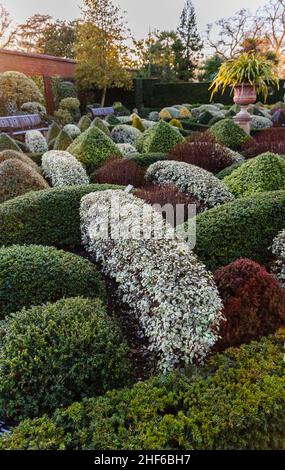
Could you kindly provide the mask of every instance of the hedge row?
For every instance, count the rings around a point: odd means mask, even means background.
[[[277,191],[263,193],[231,202],[210,210],[198,215],[196,219],[197,228],[197,241],[195,251],[198,256],[206,265],[209,269],[214,270],[223,265],[228,264],[240,258],[248,258],[261,263],[265,264],[270,260],[271,256],[269,248],[275,236],[284,228],[285,212],[285,191]]]
[[[119,189],[117,186],[92,184],[59,188],[55,188],[29,193],[6,202],[0,205],[0,245],[24,244],[34,244],[53,245],[59,247],[76,247],[81,245],[80,225],[79,210],[81,198],[85,195],[92,192],[115,188]]]
[[[110,392],[106,395],[97,399],[86,399],[79,403],[75,403],[65,410],[57,410],[51,418],[44,416],[35,420],[24,421],[11,434],[5,435],[0,442],[0,448],[12,450],[21,449],[50,449],[125,450],[136,449],[140,450],[159,449],[163,450],[226,449],[285,449],[284,415],[285,409],[285,364],[283,360],[285,334],[270,339],[264,338],[259,342],[254,342],[239,349],[229,349],[224,354],[214,356],[203,369],[194,369],[191,376],[175,373],[136,384],[133,388]]]

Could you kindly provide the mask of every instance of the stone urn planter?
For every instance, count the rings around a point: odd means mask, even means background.
[[[239,125],[246,133],[250,134],[251,126],[251,116],[248,112],[248,105],[256,103],[257,95],[255,89],[252,85],[244,83],[246,84],[234,87],[234,103],[240,106],[241,110],[234,118],[235,123]]]

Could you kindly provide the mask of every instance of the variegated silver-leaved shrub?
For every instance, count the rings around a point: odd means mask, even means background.
[[[162,185],[171,184],[175,186],[181,191],[194,196],[205,205],[208,209],[234,200],[234,196],[229,192],[225,184],[219,180],[211,173],[199,167],[187,163],[174,161],[159,161],[151,165],[148,169],[145,176],[147,181],[155,184]]]
[[[115,143],[127,143],[133,145],[136,141],[142,134],[142,132],[136,128],[130,125],[118,125],[113,128],[111,135]]]
[[[147,338],[150,351],[156,355],[159,369],[165,372],[180,364],[189,364],[203,361],[217,340],[219,327],[222,317],[222,303],[211,275],[197,259],[186,243],[178,236],[167,239],[167,234],[173,233],[173,228],[165,222],[161,215],[150,206],[134,196],[118,190],[109,190],[98,193],[92,193],[84,197],[81,202],[81,226],[83,243],[95,260],[101,264],[103,272],[117,282],[117,294],[121,301],[128,306],[130,312],[139,322],[142,336]],[[106,223],[110,206],[115,203],[120,205],[119,219],[113,220],[115,231],[128,226],[135,231],[140,228],[142,212],[147,227],[163,227],[165,239],[108,237],[98,237],[97,229]]]
[[[74,139],[80,135],[81,133],[81,131],[77,125],[72,124],[68,124],[64,126],[63,129],[70,137]]]
[[[25,143],[27,147],[29,152],[34,153],[43,153],[47,151],[48,149],[48,145],[46,140],[39,130],[30,130],[26,132],[25,137]]]
[[[132,154],[137,152],[137,150],[133,145],[125,143],[126,144],[116,144],[120,151],[123,156],[123,157],[127,157],[131,155]]]
[[[273,275],[278,279],[284,288],[285,288],[285,230],[282,230],[277,236],[274,240],[273,242],[272,249],[273,254],[276,256],[277,260],[273,263],[272,270]]]
[[[44,174],[50,181],[53,186],[61,186],[72,185],[89,184],[89,179],[87,175],[85,170],[80,162],[73,156],[69,152],[63,151],[49,151],[43,155],[42,160],[42,169]]]

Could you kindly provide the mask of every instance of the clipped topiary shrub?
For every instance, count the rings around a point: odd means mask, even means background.
[[[0,202],[3,202],[23,194],[30,191],[35,191],[49,187],[48,185],[41,175],[31,166],[17,159],[9,159],[1,162],[0,165]]]
[[[285,230],[282,230],[273,241],[272,247],[272,251],[276,259],[271,268],[273,274],[279,281],[283,287],[284,289],[285,287]]]
[[[99,395],[110,389],[128,384],[131,369],[127,356],[128,348],[115,321],[107,315],[102,302],[97,299],[92,300],[78,297],[60,300],[53,304],[47,304],[29,309],[24,309],[7,318],[1,327],[0,409],[2,418],[18,422],[27,417],[36,417],[46,412],[49,413],[58,407],[67,406],[76,400]]]
[[[144,132],[140,138],[138,139],[136,143],[138,151],[142,153],[166,153],[170,151],[174,146],[184,141],[184,137],[180,134],[179,130],[174,128],[174,127],[163,121],[161,121],[152,127]]]
[[[209,131],[217,140],[220,143],[234,150],[240,150],[242,146],[246,141],[250,139],[249,135],[242,129],[230,119],[223,119],[212,126]]]
[[[27,246],[14,245],[10,247],[0,248],[0,310],[2,318],[11,312],[15,312],[23,307],[30,307],[34,305],[39,305],[48,301],[54,302],[64,297],[80,296],[91,297],[104,297],[104,289],[95,268],[93,264],[86,260],[78,256],[50,247],[33,245]]]
[[[0,163],[11,159],[15,159],[20,161],[28,165],[38,172],[40,172],[40,169],[36,163],[29,157],[22,152],[20,152],[13,150],[6,150],[1,152],[0,153]]]
[[[38,114],[43,118],[47,115],[47,111],[44,105],[38,102],[25,102],[21,107],[21,111],[31,114]]]
[[[105,121],[98,117],[97,117],[92,121],[92,125],[98,128],[102,131],[109,137],[111,137],[111,133],[108,126]]]
[[[215,349],[220,351],[232,346],[238,346],[243,343],[247,343],[251,341],[273,333],[281,326],[285,324],[285,291],[275,279],[260,265],[248,259],[241,259],[217,270],[213,275],[224,305],[223,313],[226,320],[221,326],[219,333],[221,337],[215,345]]]
[[[285,129],[279,128],[271,128],[269,129],[265,129],[255,134],[253,139],[248,140],[243,146],[242,151],[243,155],[247,158],[252,158],[266,152],[274,153],[280,155],[285,155],[285,142],[284,138],[285,134]]]
[[[116,144],[124,158],[129,158],[132,154],[136,154],[137,152],[136,148],[132,145],[130,144],[126,144],[122,143],[120,144]]]
[[[72,144],[73,140],[73,139],[66,131],[62,129],[56,138],[54,142],[53,149],[56,150],[60,151],[64,151]]]
[[[245,161],[238,161],[240,162],[236,162],[231,165],[227,167],[226,168],[215,175],[218,179],[223,180],[225,177],[230,175],[233,171],[241,166],[244,162]]]
[[[30,130],[26,132],[25,137],[25,143],[29,152],[34,153],[42,153],[47,151],[48,149],[48,145],[46,140],[39,130]]]
[[[21,152],[21,149],[17,143],[11,137],[6,134],[0,134],[0,152],[4,151],[5,150],[14,150],[20,152]]]
[[[83,115],[80,119],[77,125],[79,128],[81,132],[83,132],[87,130],[90,126],[92,121],[88,115]]]
[[[81,201],[82,241],[93,258],[102,265],[103,272],[118,283],[117,295],[124,305],[128,305],[131,321],[138,320],[141,338],[145,338],[148,349],[155,357],[159,368],[165,372],[180,364],[188,364],[202,361],[217,340],[217,332],[221,318],[220,311],[222,305],[212,278],[198,261],[182,238],[175,238],[172,227],[166,223],[160,214],[142,200],[122,191],[104,191],[87,195]],[[103,227],[111,208],[117,205],[119,212],[116,217],[110,218],[110,231],[124,230],[129,226],[134,230],[142,225],[142,218],[146,231],[160,229],[161,237],[138,237],[136,230],[133,236],[99,237],[96,227]]]
[[[13,71],[8,71],[0,74],[0,105],[6,115],[12,114],[16,111],[20,109],[23,104],[29,101],[43,102],[43,97],[39,89],[33,80],[22,73]]]
[[[111,135],[114,142],[119,143],[128,143],[132,145],[134,145],[137,140],[138,139],[139,139],[142,134],[142,132],[138,129],[132,126],[128,125],[118,125],[113,128]]]
[[[64,126],[63,130],[73,139],[74,139],[80,135],[81,133],[79,127],[74,124],[68,124]]]
[[[144,185],[144,174],[141,168],[138,164],[131,160],[126,159],[110,158],[107,162],[92,175],[91,180],[92,182],[102,184],[106,183],[126,186],[130,184],[136,187]]]
[[[53,245],[60,248],[64,247],[73,248],[80,247],[81,243],[80,222],[79,211],[81,198],[88,193],[109,189],[120,189],[116,186],[91,184],[89,185],[70,186],[59,188],[51,188],[26,194],[22,196],[12,199],[0,205],[0,245],[27,244]]]
[[[251,130],[257,130],[270,128],[273,126],[273,122],[269,118],[262,116],[252,116],[251,123]]]
[[[145,177],[147,181],[154,184],[163,185],[171,184],[177,187],[180,191],[193,196],[202,203],[205,208],[210,208],[233,200],[234,196],[229,192],[224,183],[219,180],[211,173],[196,166],[182,162],[170,161],[158,161],[150,166],[147,170]]]
[[[74,140],[72,144],[68,147],[67,151],[76,157],[80,161],[88,167],[97,168],[101,166],[109,156],[116,156],[120,157],[122,156],[119,150],[116,146],[114,142],[103,132],[95,126],[91,126],[88,130],[84,132],[78,137]]]
[[[144,132],[145,130],[145,128],[143,122],[140,117],[136,114],[133,114],[132,117],[132,126],[139,130],[139,131]]]
[[[136,153],[134,153],[129,156],[129,158],[137,163],[145,169],[147,168],[154,163],[158,161],[166,160],[166,154],[164,153],[146,153],[142,154]]]
[[[89,184],[89,179],[85,170],[82,165],[77,159],[67,152],[61,151],[49,151],[43,155],[42,160],[42,169],[45,176],[51,183],[52,186],[61,186],[81,184]]]
[[[278,337],[264,338],[259,342],[253,342],[238,349],[231,348],[223,354],[218,354],[211,358],[203,369],[198,369],[190,376],[178,372],[153,378],[145,382],[139,382],[131,388],[107,393],[106,396],[95,399],[86,399],[79,403],[75,403],[65,410],[58,409],[50,419],[46,416],[21,423],[11,434],[4,434],[1,440],[0,448],[8,450],[54,450],[58,449],[73,450],[79,449],[92,450],[148,450],[159,449],[169,451],[169,449],[178,450],[275,450],[284,449],[285,375],[285,364],[283,359],[285,334]]]
[[[50,143],[50,142],[55,140],[59,134],[61,130],[60,126],[55,122],[53,122],[50,126],[47,133],[47,142]]]
[[[240,258],[248,258],[263,264],[268,263],[271,258],[269,247],[273,239],[284,226],[285,208],[285,191],[278,191],[259,194],[249,197],[240,199],[213,209],[198,215],[196,220],[197,226],[197,243],[195,249],[197,256],[206,264],[209,269],[214,270],[221,266],[226,265]]]
[[[247,161],[243,165],[236,169],[229,175],[225,177],[223,181],[231,192],[237,197],[246,197],[257,193],[261,193],[267,191],[273,191],[285,189],[285,158],[268,152]]]

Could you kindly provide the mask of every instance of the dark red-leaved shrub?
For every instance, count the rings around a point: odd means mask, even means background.
[[[196,213],[202,212],[205,209],[202,204],[193,196],[188,195],[179,191],[175,186],[171,185],[157,186],[159,185],[150,185],[138,190],[135,193],[136,196],[144,200],[148,203],[152,205],[156,204],[162,207],[168,204],[172,205],[174,212],[174,224],[172,224],[172,220],[168,220],[172,225],[181,224],[182,223],[187,221],[191,214],[188,211],[188,205],[196,205]],[[179,216],[178,217],[177,209],[178,209],[177,205],[184,205],[184,211],[179,212]],[[166,213],[160,211],[165,219],[166,217]],[[179,207],[179,211],[182,209]]]
[[[221,351],[232,346],[238,346],[243,343],[247,343],[254,339],[269,335],[276,331],[280,326],[285,324],[285,291],[281,286],[278,281],[271,276],[261,265],[248,259],[241,259],[219,269],[215,272],[214,277],[216,283],[224,305],[223,311],[226,321],[222,325],[220,331],[221,338],[216,345],[214,349]]]
[[[123,185],[127,186],[130,184],[137,187],[144,185],[144,174],[140,166],[136,163],[130,160],[125,159],[119,159],[115,157],[110,157],[105,164],[92,174],[91,178],[91,182],[103,184],[104,183]]]
[[[170,160],[182,161],[202,168],[215,174],[221,171],[232,164],[233,160],[228,149],[220,144],[218,144],[214,138],[207,133],[196,133],[184,142],[174,147],[169,153],[167,157]]]
[[[244,144],[242,148],[242,153],[245,158],[252,158],[263,153],[268,152],[275,153],[281,155],[285,155],[285,128],[275,127],[267,129],[257,132],[254,137]]]

